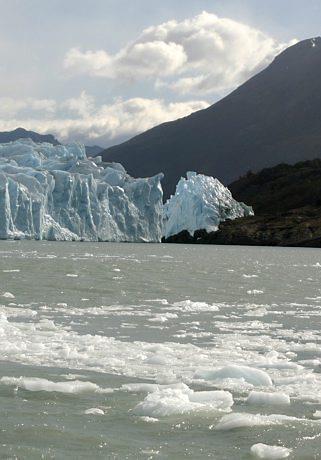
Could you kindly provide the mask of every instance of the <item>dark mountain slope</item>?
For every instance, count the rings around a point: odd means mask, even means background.
[[[0,132],[0,143],[5,143],[14,141],[23,138],[29,138],[36,142],[45,142],[50,143],[54,145],[60,145],[59,141],[51,134],[43,135],[32,131],[28,131],[22,128],[18,128],[14,130],[7,132]]]
[[[130,174],[135,176],[152,175],[160,171],[165,173],[164,188],[165,196],[173,192],[178,180],[188,169],[214,176],[227,184],[251,169],[255,171],[284,162],[292,164],[302,160],[312,159],[321,155],[321,37],[311,40],[306,40],[286,50],[277,57],[269,67],[251,79],[228,96],[209,108],[195,113],[185,118],[158,126],[118,146],[111,147],[104,152],[104,161],[117,161],[123,164]]]
[[[94,157],[100,155],[104,150],[105,149],[99,146],[95,145],[96,146],[86,146],[86,153],[88,157]]]

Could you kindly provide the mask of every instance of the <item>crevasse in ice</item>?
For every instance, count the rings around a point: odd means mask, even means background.
[[[229,219],[234,219],[249,215],[253,215],[253,209],[243,203],[237,202],[232,196],[231,192],[218,180],[214,178],[193,172],[187,172],[187,179],[182,178],[177,185],[175,194],[167,202],[164,207],[164,234],[165,238],[178,234],[186,229],[192,236],[196,230],[204,229],[208,232],[218,231],[219,222]]]
[[[28,139],[22,139],[17,141],[0,145],[0,239],[21,238],[60,240],[121,241],[134,242],[138,241],[159,242],[162,235],[162,226],[163,206],[162,201],[161,174],[148,179],[134,179],[129,176],[121,165],[102,163],[100,159],[87,159],[84,147],[77,144],[55,146],[45,143],[38,144]]]

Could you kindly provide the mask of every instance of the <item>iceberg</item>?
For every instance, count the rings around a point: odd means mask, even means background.
[[[193,172],[187,172],[187,179],[182,178],[177,185],[175,194],[168,200],[164,206],[164,235],[165,239],[178,234],[184,230],[189,232],[192,237],[197,230],[206,230],[208,233],[217,231],[220,223],[227,219],[234,219],[254,214],[252,207],[236,201],[232,196],[231,192],[217,179]]]
[[[163,214],[163,195],[161,185],[162,173],[151,178],[135,179],[129,176],[120,164],[112,163],[103,163],[100,156],[92,159],[86,157],[85,148],[81,144],[55,145],[47,143],[36,143],[29,139],[20,140],[0,145],[0,239],[70,240],[132,242],[159,242],[162,236]]]

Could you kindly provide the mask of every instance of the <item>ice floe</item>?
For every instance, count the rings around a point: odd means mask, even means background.
[[[261,443],[260,443],[253,445],[251,448],[251,452],[255,457],[256,458],[264,460],[276,460],[288,458],[292,451],[292,449],[280,446],[272,446]]]

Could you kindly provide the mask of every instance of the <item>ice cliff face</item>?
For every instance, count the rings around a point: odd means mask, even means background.
[[[243,203],[240,203],[233,199],[231,192],[216,179],[193,172],[187,172],[187,179],[182,178],[177,185],[175,195],[168,200],[164,207],[164,234],[165,238],[175,235],[186,229],[193,236],[196,230],[204,229],[208,232],[218,231],[219,222],[229,219],[234,219],[253,214],[253,209]]]
[[[83,146],[76,144],[55,146],[45,143],[38,144],[26,139],[0,145],[0,239],[24,238],[57,240],[120,241],[139,242],[137,241],[156,242],[161,240],[163,212],[161,180],[162,174],[146,179],[134,179],[129,176],[121,165],[101,163],[99,158],[94,161],[87,159]]]

